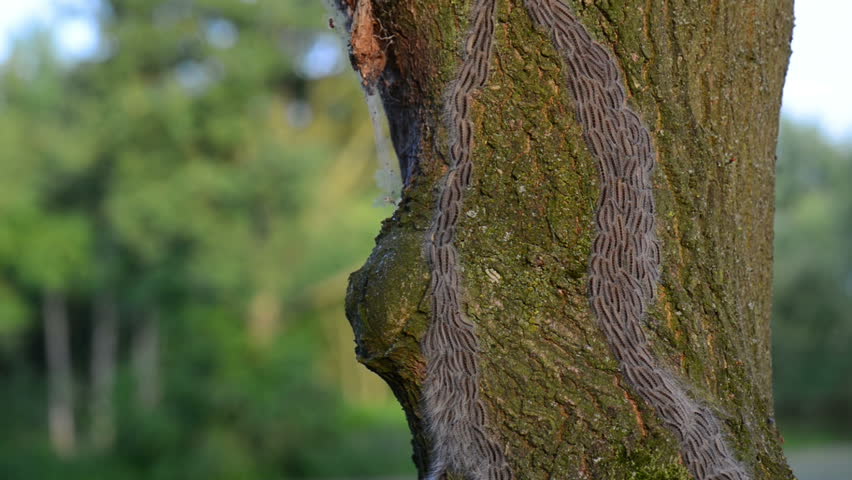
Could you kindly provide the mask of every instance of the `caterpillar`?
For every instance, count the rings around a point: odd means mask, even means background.
[[[683,462],[697,480],[747,480],[749,476],[725,440],[721,426],[711,410],[690,398],[678,379],[655,359],[650,343],[641,326],[650,303],[654,302],[656,286],[660,278],[661,250],[655,230],[655,206],[652,177],[656,161],[650,134],[638,115],[628,105],[619,67],[608,51],[594,40],[560,0],[525,0],[525,4],[533,20],[550,33],[553,43],[563,57],[568,88],[574,100],[577,117],[584,130],[584,139],[597,164],[601,186],[595,214],[595,236],[591,253],[589,272],[589,298],[592,310],[623,373],[635,391],[655,409],[663,423],[680,442]]]
[[[514,478],[500,446],[487,435],[487,415],[478,390],[479,370],[478,359],[479,345],[473,324],[466,319],[462,311],[460,278],[457,266],[458,254],[453,243],[466,188],[470,185],[473,171],[473,126],[470,116],[470,106],[473,94],[487,83],[493,44],[496,0],[477,0],[472,8],[471,25],[464,47],[463,62],[446,98],[446,116],[448,125],[450,166],[438,197],[435,219],[427,234],[426,251],[431,270],[431,299],[432,321],[421,344],[428,368],[424,384],[424,409],[433,447],[427,480],[438,480],[449,472],[457,472],[472,480],[510,480]]]
[[[595,214],[595,236],[589,262],[589,300],[591,309],[626,379],[679,441],[684,464],[697,480],[746,480],[750,478],[725,439],[721,424],[709,408],[690,398],[680,380],[656,360],[642,324],[654,299],[661,269],[661,245],[656,235],[655,204],[652,179],[657,157],[648,130],[628,103],[621,72],[611,54],[594,40],[561,0],[524,0],[525,5],[534,22],[547,31],[564,61],[567,83],[588,150],[596,160],[600,181],[600,191]],[[463,316],[461,301],[462,294],[457,251],[453,244],[466,188],[472,183],[473,124],[470,118],[471,97],[487,83],[493,43],[496,0],[475,0],[471,15],[471,26],[464,45],[462,64],[447,93],[446,106],[450,167],[442,181],[432,226],[428,231],[425,246],[431,274],[431,321],[421,345],[427,365],[423,403],[428,430],[433,446],[427,480],[437,480],[452,471],[472,480],[509,480],[515,477],[498,442],[488,436],[488,415],[479,394],[479,345],[474,325]]]

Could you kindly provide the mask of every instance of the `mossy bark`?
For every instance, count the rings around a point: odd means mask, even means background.
[[[498,7],[495,52],[489,84],[477,97],[472,116],[475,125],[474,180],[466,195],[457,238],[468,317],[477,327],[481,348],[481,395],[517,478],[672,479],[690,478],[679,458],[679,446],[648,406],[631,391],[589,309],[587,275],[599,181],[594,159],[587,150],[564,79],[565,70],[546,33],[536,30],[520,0],[503,0]],[[630,102],[649,127],[658,154],[654,181],[658,232],[663,245],[662,279],[657,299],[645,326],[663,364],[681,377],[695,399],[710,406],[720,418],[739,457],[757,479],[791,479],[772,417],[770,338],[773,190],[778,114],[792,26],[792,0],[741,0],[692,2],[685,0],[575,0],[567,2],[597,41],[611,48],[623,70]],[[423,252],[424,239],[435,209],[436,188],[447,167],[446,129],[443,123],[445,92],[457,69],[470,6],[461,0],[372,0],[372,13],[387,61],[376,85],[381,91],[406,179],[404,198],[395,215],[384,222],[374,253],[350,281],[346,310],[355,334],[359,360],[387,381],[405,409],[414,437],[414,460],[422,474],[428,462],[428,443],[423,427],[419,390],[426,369],[419,345],[429,323],[429,270]]]

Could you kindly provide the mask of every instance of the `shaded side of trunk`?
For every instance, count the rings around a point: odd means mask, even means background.
[[[679,442],[625,378],[588,304],[589,264],[595,232],[596,203],[601,194],[596,159],[587,146],[565,78],[568,72],[548,33],[536,29],[521,1],[503,1],[498,5],[492,73],[487,86],[472,100],[474,178],[465,198],[455,236],[466,315],[476,327],[480,348],[479,391],[516,478],[691,478],[681,462]],[[657,155],[653,179],[657,234],[662,246],[661,281],[643,327],[656,359],[683,384],[691,399],[715,413],[736,456],[753,479],[791,479],[773,423],[769,325],[771,281],[774,154],[782,85],[789,54],[792,1],[656,2],[637,1],[590,2],[565,1],[592,37],[612,53],[621,70],[628,101],[650,133]],[[350,280],[346,312],[355,332],[358,359],[387,381],[406,411],[414,437],[414,460],[423,475],[431,453],[421,402],[425,363],[420,347],[430,319],[430,270],[422,250],[435,213],[436,189],[448,168],[444,99],[457,73],[472,2],[407,0],[398,2],[372,1],[371,15],[380,27],[386,63],[378,82],[404,172],[411,172],[399,210],[384,223],[371,258]]]
[[[160,366],[160,315],[158,310],[152,309],[145,313],[133,336],[131,346],[131,361],[135,384],[136,399],[137,403],[143,410],[150,411],[156,408],[160,400],[161,391],[159,370]]]
[[[74,454],[76,449],[76,436],[73,393],[73,376],[69,326],[65,296],[61,292],[49,291],[43,295],[43,316],[48,383],[48,425],[51,444],[58,455],[66,457]]]
[[[112,444],[115,436],[114,397],[118,335],[118,308],[114,295],[110,292],[103,291],[96,296],[93,311],[92,348],[90,363],[91,389],[91,397],[89,406],[90,418],[90,426],[89,439],[94,448],[98,450],[109,448]]]

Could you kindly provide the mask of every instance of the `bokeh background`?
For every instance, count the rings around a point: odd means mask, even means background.
[[[0,478],[6,480],[81,479],[415,479],[403,413],[383,383],[355,362],[352,335],[342,309],[347,276],[366,259],[382,219],[390,215],[395,191],[380,167],[389,160],[382,140],[377,142],[365,99],[323,5],[315,0],[1,0],[0,5]],[[852,479],[852,143],[852,98],[844,80],[852,76],[844,47],[851,43],[842,2],[800,1],[778,153],[775,272],[774,353],[777,417],[790,458],[801,480]]]

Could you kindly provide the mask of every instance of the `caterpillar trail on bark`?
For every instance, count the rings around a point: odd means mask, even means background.
[[[479,345],[474,325],[466,319],[462,311],[462,294],[457,252],[453,243],[465,193],[472,180],[473,124],[470,117],[471,96],[487,83],[493,46],[496,0],[476,0],[471,13],[471,26],[464,44],[463,60],[456,78],[450,85],[446,99],[445,113],[449,138],[449,170],[443,181],[432,226],[427,233],[425,248],[431,271],[431,323],[421,344],[427,365],[423,403],[428,429],[432,444],[431,461],[426,480],[440,480],[448,473],[459,473],[469,480],[513,480],[513,476],[500,445],[488,436],[488,421],[486,409],[479,395]]]
[[[550,33],[553,42],[563,57],[567,72],[567,85],[576,105],[576,114],[584,130],[584,139],[597,162],[601,187],[595,217],[596,233],[590,258],[589,289],[591,308],[625,376],[638,394],[656,410],[661,420],[680,442],[683,462],[697,480],[747,480],[751,478],[728,444],[719,421],[710,409],[690,398],[678,379],[654,357],[650,343],[641,326],[650,304],[654,301],[656,286],[660,278],[661,250],[655,230],[655,208],[652,180],[656,154],[648,130],[635,112],[628,105],[619,67],[611,54],[594,40],[561,0],[524,0],[530,16]]]
[[[595,219],[596,233],[589,266],[589,296],[592,310],[627,380],[638,394],[655,409],[663,423],[678,439],[684,463],[697,480],[748,480],[750,476],[727,443],[720,422],[709,408],[690,398],[679,379],[659,363],[641,326],[655,297],[661,262],[661,249],[656,233],[652,176],[656,161],[650,134],[635,111],[628,106],[620,69],[610,53],[594,40],[560,0],[524,0],[531,17],[549,32],[557,49],[564,57],[569,90],[575,102],[577,117],[583,127],[586,144],[597,161],[601,184]],[[427,480],[440,480],[448,473],[458,473],[470,480],[508,480],[514,477],[500,445],[488,435],[488,415],[479,394],[479,345],[475,329],[462,313],[458,254],[453,243],[465,193],[472,180],[473,124],[469,116],[473,94],[486,84],[492,51],[496,0],[477,0],[472,8],[471,27],[464,44],[463,61],[458,74],[448,90],[445,109],[449,140],[450,169],[442,182],[433,223],[426,237],[425,248],[431,271],[432,320],[422,343],[427,366],[423,400],[427,426],[433,447]]]

